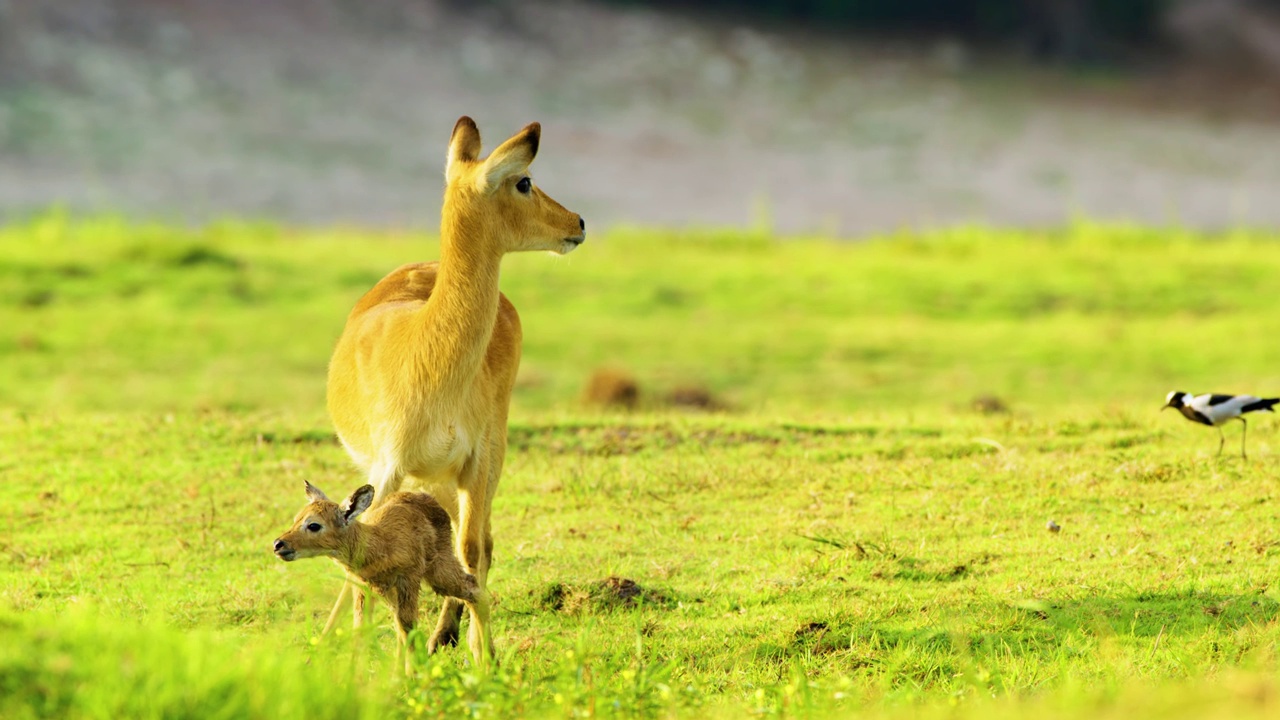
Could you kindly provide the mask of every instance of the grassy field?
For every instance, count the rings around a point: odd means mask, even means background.
[[[1250,423],[1250,458],[1216,457],[1217,433],[1158,410],[1167,390],[1280,392],[1280,320],[1274,300],[1280,245],[1264,232],[1204,237],[1177,230],[1077,226],[1048,234],[967,228],[852,244],[726,232],[613,232],[566,258],[510,257],[502,283],[525,321],[525,361],[514,401],[509,459],[495,512],[495,639],[504,662],[491,676],[474,673],[461,650],[421,659],[417,678],[397,677],[386,610],[367,631],[319,640],[318,630],[341,581],[330,563],[276,561],[268,546],[302,504],[304,478],[337,495],[362,482],[331,435],[323,409],[324,364],[350,304],[392,266],[436,254],[431,237],[232,223],[190,230],[50,214],[0,231],[0,479],[8,501],[0,536],[0,717],[742,716],[745,712],[803,717],[1268,717],[1280,710],[1277,494],[1277,424],[1269,415]],[[643,387],[642,408],[627,414],[581,404],[587,377],[602,365],[626,369]],[[729,407],[719,414],[680,410],[663,402],[670,389],[694,385]]]

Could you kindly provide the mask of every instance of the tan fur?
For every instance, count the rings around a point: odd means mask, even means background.
[[[340,505],[329,500],[322,492],[307,483],[306,488],[310,502],[296,515],[290,529],[276,540],[273,551],[286,561],[311,557],[329,557],[368,585],[392,606],[401,650],[405,655],[405,671],[410,672],[410,654],[405,652],[409,635],[417,622],[420,587],[425,583],[440,595],[459,599],[481,616],[488,617],[489,597],[453,554],[451,519],[432,496],[419,492],[397,492],[385,498],[381,505],[357,519],[373,500],[374,488],[365,484]]]
[[[406,265],[389,274],[355,304],[334,352],[329,369],[328,408],[340,439],[376,491],[375,504],[403,486],[430,489],[454,521],[458,558],[485,589],[491,557],[490,510],[505,456],[508,406],[520,359],[521,327],[515,308],[498,290],[501,257],[512,251],[545,250],[565,254],[584,241],[583,221],[530,184],[527,194],[517,189],[537,151],[541,126],[531,123],[481,161],[480,135],[473,121],[463,116],[453,130],[447,160],[439,262]],[[461,605],[447,599],[429,647],[456,642]],[[490,649],[487,622],[472,613],[469,639],[474,654],[482,644]],[[357,616],[364,596],[356,594]]]

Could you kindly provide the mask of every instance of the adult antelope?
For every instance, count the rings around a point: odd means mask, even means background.
[[[438,262],[409,264],[390,273],[359,300],[349,316],[329,365],[328,409],[341,442],[375,488],[374,506],[403,487],[427,490],[442,504],[453,522],[456,554],[485,594],[492,551],[490,511],[504,462],[509,402],[520,359],[522,332],[516,308],[499,291],[500,260],[508,252],[544,250],[567,255],[584,241],[585,222],[539,190],[527,174],[539,146],[540,124],[529,124],[481,161],[481,139],[475,122],[465,115],[457,121],[449,143]],[[447,597],[428,645],[429,652],[457,641],[463,603]],[[472,607],[467,640],[478,663],[485,663],[493,653],[486,614]],[[353,593],[355,624],[360,625],[365,597],[363,590],[347,582],[324,629],[331,629],[347,593]]]

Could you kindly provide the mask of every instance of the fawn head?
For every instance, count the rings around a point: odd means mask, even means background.
[[[295,517],[291,528],[274,542],[273,549],[276,555],[286,561],[317,556],[338,557],[343,547],[351,523],[371,505],[375,493],[372,485],[365,485],[357,489],[341,503],[334,503],[320,490],[306,481],[305,490],[309,502]]]
[[[445,196],[442,214],[442,235],[453,235],[457,242],[483,245],[484,250],[499,253],[542,250],[565,254],[577,248],[585,239],[585,222],[581,216],[566,209],[535,185],[529,175],[529,167],[539,148],[540,124],[531,123],[499,146],[484,160],[480,160],[481,142],[477,126],[471,118],[464,116],[457,121],[448,147]]]

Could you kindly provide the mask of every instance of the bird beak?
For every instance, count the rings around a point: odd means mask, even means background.
[[[1168,409],[1173,406],[1169,404],[1164,404],[1166,405],[1162,406],[1161,411],[1163,411],[1164,409]]]

